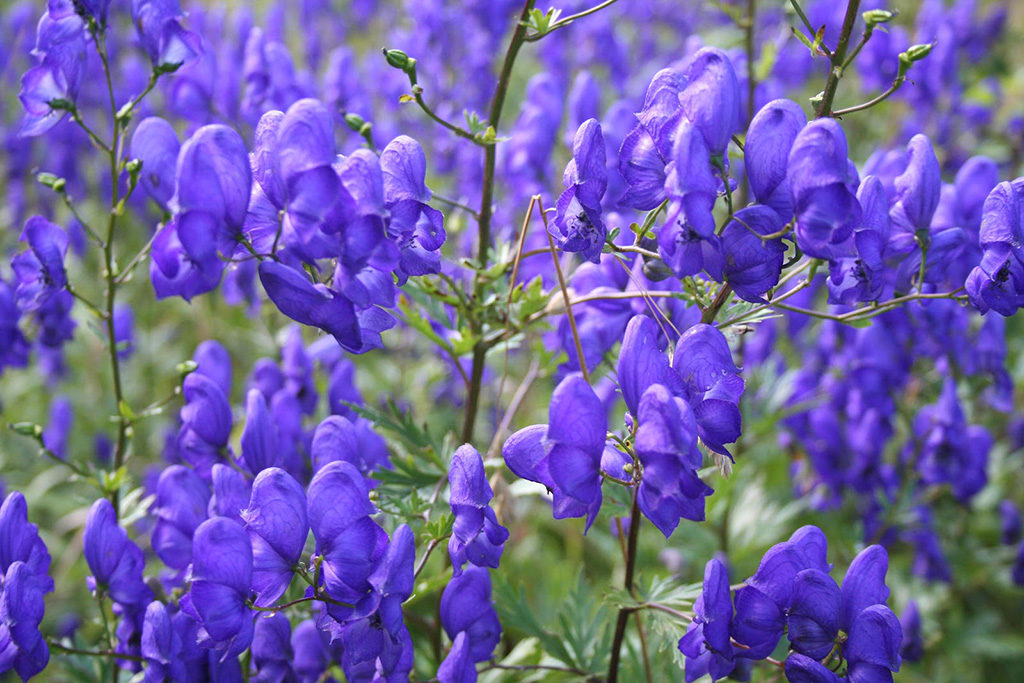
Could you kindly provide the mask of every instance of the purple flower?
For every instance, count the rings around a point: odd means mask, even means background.
[[[277,430],[268,410],[265,397],[256,389],[250,389],[246,397],[246,422],[241,437],[241,461],[250,473],[257,474],[268,468],[282,465]]]
[[[207,512],[210,499],[210,490],[207,484],[195,471],[180,465],[172,465],[162,472],[157,482],[156,495],[153,511],[157,519],[153,528],[151,546],[159,558],[169,567],[180,570],[186,568],[192,557],[192,538],[199,525],[207,519]]]
[[[194,60],[202,54],[202,42],[198,35],[183,28],[180,21],[184,14],[177,0],[132,0],[131,7],[132,19],[143,47],[149,56],[154,67],[180,65]]]
[[[403,135],[392,140],[380,154],[380,169],[382,174],[385,205],[391,214],[388,233],[398,243],[400,250],[399,268],[402,278],[440,272],[440,248],[446,240],[442,213],[427,204],[432,194],[425,184],[426,160],[421,146],[413,139]]]
[[[64,290],[68,283],[64,263],[69,243],[67,235],[63,229],[40,216],[34,216],[27,221],[19,239],[28,243],[29,249],[16,255],[11,262],[18,284],[15,292],[19,309],[23,311],[33,311],[38,309],[55,294]]]
[[[3,576],[3,589],[0,593],[0,672],[6,672],[13,668],[23,680],[27,680],[44,670],[49,661],[49,651],[46,641],[38,629],[44,615],[44,593],[52,589],[52,583],[48,589],[28,564],[16,560],[8,566]]]
[[[146,660],[145,683],[154,683],[167,680],[184,680],[187,676],[187,670],[182,657],[184,646],[181,635],[174,625],[170,614],[164,604],[158,601],[153,601],[146,608],[143,623],[140,650],[141,654]]]
[[[252,613],[247,605],[253,573],[253,555],[249,537],[241,525],[225,517],[215,517],[202,523],[194,533],[190,591],[181,600],[181,608],[199,622],[198,641],[201,646],[211,648],[223,653],[221,658],[225,660],[236,656],[248,648],[252,640],[254,627]]]
[[[385,554],[388,540],[386,532],[370,517],[377,511],[369,499],[367,486],[361,474],[348,462],[331,462],[317,472],[307,489],[307,508],[309,525],[316,541],[315,556],[322,558],[323,591],[335,600],[355,605],[364,599],[371,598],[372,586],[369,579]],[[332,605],[327,609],[335,620],[344,621],[364,616],[373,609],[372,598],[369,606],[364,604],[355,609]]]
[[[291,627],[288,617],[283,613],[270,613],[257,618],[255,622],[253,641],[251,646],[252,660],[256,670],[255,681],[262,683],[270,683],[274,681],[287,681],[294,680],[294,673],[290,664],[294,656],[291,643]]]
[[[209,478],[211,466],[226,453],[232,425],[230,406],[220,386],[212,380],[196,371],[186,377],[182,385],[185,402],[179,413],[182,421],[177,441],[182,456],[205,478]]]
[[[1000,515],[1000,519],[1001,523],[1000,542],[1005,545],[1013,545],[1019,542],[1022,537],[1022,519],[1020,510],[1011,500],[1005,499],[1000,502],[998,507]]]
[[[439,668],[437,672],[437,680],[441,683],[475,683],[478,677],[474,662],[470,657],[468,632],[460,631],[453,640],[452,646]]]
[[[19,98],[26,112],[19,131],[20,136],[31,137],[43,134],[60,122],[66,114],[66,108],[53,108],[50,104],[58,99],[72,105],[76,99],[86,67],[86,40],[85,23],[75,12],[45,12],[37,25],[36,44],[32,52],[39,62],[22,76]],[[50,3],[51,8],[58,3]]]
[[[563,180],[566,189],[558,199],[556,215],[551,227],[551,233],[557,246],[563,251],[582,254],[583,258],[594,263],[599,263],[607,232],[601,217],[601,201],[607,187],[607,177],[604,141],[599,123],[594,119],[589,119],[582,124],[576,134],[573,146],[573,158],[566,167]]]
[[[985,200],[982,211],[979,240],[983,253],[982,262],[971,271],[965,285],[972,305],[983,313],[991,309],[1005,316],[1011,315],[1024,304],[1024,230],[1021,219],[1024,211],[1021,195],[1024,190],[1024,180],[998,183]]]
[[[211,476],[212,493],[207,509],[209,516],[222,516],[230,518],[237,522],[242,523],[240,512],[247,507],[251,492],[251,484],[241,473],[224,464],[218,463],[212,467]]]
[[[921,617],[916,601],[910,600],[900,619],[902,631],[902,642],[900,648],[900,655],[904,661],[915,662],[920,661],[924,655],[924,641],[921,629]]]
[[[741,421],[738,403],[744,389],[744,383],[739,370],[735,365],[725,337],[718,329],[707,324],[699,323],[686,330],[677,343],[673,358],[673,368],[682,379],[684,387],[684,397],[692,408],[697,421],[699,435],[706,447],[728,456],[725,444],[735,441],[741,434]]]
[[[468,658],[473,662],[485,661],[490,658],[501,637],[501,625],[491,600],[491,578],[488,570],[480,567],[470,566],[458,576],[453,577],[441,594],[440,611],[442,625],[449,638],[453,639],[465,631],[468,642]]]
[[[695,615],[683,637],[679,640],[678,649],[686,656],[685,679],[689,683],[709,674],[712,680],[724,678],[730,674],[735,666],[729,628],[733,613],[727,568],[719,559],[712,559],[706,565],[703,583],[703,589],[694,606]]]
[[[752,194],[758,202],[774,209],[785,223],[793,213],[793,202],[787,174],[789,155],[796,137],[806,124],[806,116],[800,106],[790,100],[778,99],[768,103],[756,114],[751,122],[744,145],[744,162]]]
[[[679,95],[680,114],[691,122],[701,133],[711,154],[720,156],[724,154],[732,135],[740,128],[740,96],[738,80],[728,56],[717,48],[703,47],[694,54],[683,74],[686,84]]]
[[[254,480],[249,506],[240,513],[252,543],[253,567],[252,590],[257,594],[254,605],[264,607],[272,605],[287,589],[303,550],[308,533],[305,494],[298,482],[283,469],[272,467],[260,472]]]
[[[552,395],[549,411],[549,424],[527,427],[513,434],[503,446],[503,456],[510,469],[519,477],[544,484],[554,495],[554,514],[556,518],[587,516],[587,529],[593,523],[601,504],[601,466],[604,455],[607,420],[604,405],[580,374],[572,374],[562,380]]]
[[[858,189],[857,198],[862,208],[862,225],[855,230],[853,237],[853,254],[837,258],[830,262],[829,302],[849,305],[856,302],[877,300],[882,296],[886,283],[886,272],[884,260],[885,251],[890,232],[887,193],[882,183],[876,176],[866,176]]]
[[[334,336],[340,345],[347,350],[357,352],[363,350],[364,343],[356,313],[351,301],[321,284],[312,284],[307,277],[289,266],[273,261],[263,261],[259,267],[259,277],[267,294],[282,313],[301,324],[317,327]]]
[[[49,421],[42,435],[43,442],[46,448],[61,459],[67,459],[67,442],[71,429],[74,416],[74,409],[69,399],[65,396],[56,396],[51,403],[49,410]]]
[[[197,365],[195,372],[214,381],[225,397],[230,397],[232,382],[232,367],[230,354],[221,343],[215,340],[205,340],[197,346],[192,359]]]
[[[783,227],[783,222],[775,211],[765,206],[751,206],[738,211],[722,231],[721,242],[724,261],[723,276],[740,298],[753,303],[764,302],[763,295],[778,283],[786,249],[780,238],[764,239],[765,236],[779,233]]]
[[[793,142],[788,161],[788,180],[792,194],[796,221],[795,232],[797,243],[803,252],[815,258],[831,258],[851,234],[861,217],[861,209],[856,197],[857,177],[856,170],[848,159],[846,138],[840,124],[831,118],[819,118],[804,127]]]
[[[143,580],[142,573],[145,561],[141,549],[129,539],[125,530],[118,525],[117,516],[109,500],[100,498],[91,506],[85,526],[84,537],[84,554],[92,575],[89,579],[90,590],[104,592],[116,602],[139,609],[152,598],[152,592]]]
[[[456,450],[449,467],[450,504],[454,517],[453,531],[449,541],[449,550],[454,573],[459,574],[467,561],[474,566],[497,568],[509,532],[498,521],[494,511],[489,504],[494,494],[487,480],[481,455],[468,443]]]
[[[28,342],[18,325],[21,311],[16,302],[16,296],[9,284],[0,279],[0,374],[5,366],[22,367],[28,362],[29,347]]]
[[[180,145],[177,134],[171,124],[159,117],[148,117],[140,122],[133,133],[130,145],[130,156],[143,162],[139,178],[141,184],[149,196],[163,208],[167,208],[174,193],[175,171]]]

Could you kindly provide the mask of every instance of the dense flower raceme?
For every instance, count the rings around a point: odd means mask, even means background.
[[[197,7],[187,17],[177,1],[52,0],[33,34],[34,9],[19,3],[0,11],[1,80],[21,77],[22,121],[4,123],[8,207],[28,246],[0,276],[0,366],[24,366],[33,350],[48,383],[65,374],[62,349],[93,292],[77,289],[89,232],[16,182],[37,166],[57,172],[71,202],[96,190],[132,193],[136,163],[97,181],[89,135],[76,125],[109,116],[102,69],[114,64],[114,108],[145,94],[151,73],[161,96],[120,109],[114,130],[132,134],[112,147],[143,164],[137,179],[157,208],[124,193],[112,216],[135,211],[139,220],[117,224],[116,263],[129,225],[155,226],[149,268],[156,296],[193,298],[215,290],[255,315],[263,292],[292,321],[327,333],[312,348],[304,346],[298,324],[278,337],[282,358],[258,360],[243,387],[233,387],[231,359],[215,342],[198,348],[164,452],[168,467],[151,469],[149,517],[139,520],[103,499],[89,510],[83,540],[90,587],[114,614],[120,665],[153,680],[240,680],[242,660],[255,680],[319,680],[337,662],[348,680],[408,680],[415,650],[401,610],[414,591],[415,536],[394,508],[394,477],[367,478],[390,466],[387,444],[351,405],[366,407],[342,355],[380,347],[400,305],[427,310],[434,335],[448,342],[485,339],[453,301],[421,303],[436,282],[460,282],[472,245],[461,219],[476,217],[481,186],[495,180],[492,237],[504,238],[528,197],[538,192],[553,209],[549,231],[559,249],[587,262],[567,274],[577,317],[560,316],[549,339],[570,353],[557,370],[546,423],[517,431],[502,450],[511,471],[550,490],[555,517],[584,517],[589,530],[614,484],[634,488],[638,509],[668,538],[683,519],[702,521],[711,487],[699,476],[707,449],[722,469],[742,430],[738,402],[746,387],[724,333],[701,317],[741,335],[737,350],[755,373],[779,371],[786,417],[780,445],[793,457],[794,488],[818,512],[852,499],[868,543],[913,548],[915,574],[951,581],[936,501],[947,487],[958,505],[987,499],[995,430],[981,428],[981,408],[1012,412],[1013,396],[1002,317],[978,318],[951,296],[1008,317],[1024,304],[1018,181],[999,183],[1003,165],[983,156],[966,160],[957,129],[989,127],[995,108],[978,104],[976,91],[999,100],[999,84],[966,84],[960,65],[978,62],[1001,28],[999,13],[979,18],[970,2],[928,3],[917,13],[917,37],[936,44],[916,86],[894,94],[916,106],[892,131],[907,148],[881,149],[858,169],[848,155],[863,148],[850,117],[807,122],[804,107],[781,97],[807,85],[819,63],[791,37],[784,13],[760,7],[748,54],[702,46],[693,29],[722,22],[661,1],[616,6],[544,38],[516,125],[495,131],[496,178],[481,176],[477,149],[395,111],[408,95],[403,75],[336,42],[350,26],[370,26],[371,12],[422,59],[417,91],[454,121],[464,105],[470,129],[494,91],[492,61],[515,3],[471,3],[464,8],[359,2],[327,14],[318,1],[228,12]],[[922,653],[921,615],[911,602],[900,626],[885,605],[885,551],[872,544],[856,558],[840,588],[830,577],[821,532],[807,527],[773,550],[733,599],[725,561],[712,560],[682,650],[689,661],[685,677],[737,675],[788,636],[785,674],[792,680],[881,680]],[[452,579],[441,593],[435,663],[441,681],[471,681],[502,638],[490,580],[507,541],[480,453],[468,444],[457,450],[448,469]],[[16,493],[0,509],[0,537],[9,541],[0,596],[0,668],[28,677],[45,667],[48,648],[39,630],[49,561]],[[881,313],[862,329],[755,315],[781,297],[805,312],[828,299],[830,316],[848,314],[853,305],[906,296],[938,298]],[[39,438],[47,456],[80,462],[76,431],[92,420],[72,413],[61,386]],[[865,85],[887,88],[909,36],[897,25],[864,44]],[[152,339],[120,296],[107,318],[121,371]],[[649,26],[656,20],[671,28],[673,65],[656,73],[641,103],[633,76],[667,60]],[[836,42],[843,3],[803,2],[827,45]],[[553,273],[544,254],[526,262],[520,276],[553,287]],[[571,151],[559,201],[547,202],[555,156]],[[627,410],[624,430],[608,434],[616,379]],[[1000,507],[1003,543],[1020,543],[1012,504]],[[111,467],[111,441],[99,434],[97,465]],[[273,605],[286,601],[315,618],[293,620]],[[438,201],[454,207],[449,245]],[[1024,546],[1019,548],[1011,578],[1024,584]],[[783,279],[784,265],[807,269],[807,280]],[[457,201],[436,197],[426,185],[428,157],[432,182]],[[437,394],[463,399],[457,378]],[[302,52],[288,52],[295,30],[302,32]],[[628,224],[646,229],[629,246]],[[152,555],[131,537],[148,533]],[[121,410],[122,426],[146,428]]]

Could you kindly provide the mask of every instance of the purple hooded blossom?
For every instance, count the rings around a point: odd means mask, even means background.
[[[194,60],[202,54],[202,43],[199,36],[183,27],[180,20],[184,15],[178,0],[132,0],[131,5],[132,19],[143,47],[149,56],[154,67],[181,65]]]
[[[770,102],[760,109],[751,122],[744,145],[744,162],[752,194],[759,203],[769,206],[778,213],[784,223],[793,215],[793,202],[787,174],[789,157],[794,141],[807,122],[803,109],[792,100],[778,99]]]
[[[744,382],[734,362],[726,339],[718,329],[710,325],[699,323],[686,330],[677,343],[673,357],[673,369],[681,377],[684,387],[683,396],[692,408],[697,421],[698,434],[707,448],[728,456],[725,444],[733,442],[741,435],[741,419],[738,403],[744,389]]]
[[[143,580],[142,573],[145,561],[141,550],[128,536],[125,530],[118,525],[116,512],[108,499],[99,499],[92,505],[85,526],[83,545],[85,558],[93,575],[89,579],[90,590],[102,592],[118,603],[139,609],[151,599],[152,592]]]
[[[172,465],[163,471],[158,480],[153,511],[156,516],[156,522],[153,528],[151,546],[159,558],[171,568],[181,570],[186,568],[192,557],[192,538],[199,525],[206,520],[210,496],[209,486],[195,471],[181,465]]]
[[[862,224],[855,229],[853,237],[853,254],[843,256],[830,261],[829,302],[849,305],[856,302],[876,300],[880,299],[887,284],[884,257],[890,231],[887,193],[880,179],[874,176],[867,176],[862,181],[856,197],[862,208]]]
[[[706,564],[702,592],[694,606],[695,617],[690,623],[686,633],[679,641],[678,648],[686,657],[685,680],[689,683],[709,674],[712,680],[724,678],[730,674],[736,665],[733,656],[733,646],[731,642],[729,629],[733,614],[733,609],[727,568],[719,559],[712,559]]]
[[[601,201],[607,188],[607,176],[605,154],[605,146],[600,124],[594,118],[583,122],[577,132],[573,143],[573,158],[566,167],[562,182],[566,188],[558,199],[555,218],[551,226],[551,232],[556,244],[562,251],[581,254],[583,258],[594,263],[599,263],[607,232],[601,216]]]
[[[252,612],[247,605],[253,574],[253,554],[249,537],[241,525],[225,517],[215,517],[204,522],[197,528],[193,540],[193,557],[189,575],[191,582],[189,591],[181,601],[181,608],[199,623],[198,641],[201,646],[217,650],[223,659],[234,657],[248,648],[252,640],[254,627]]]
[[[15,292],[8,283],[0,279],[0,374],[5,366],[16,367],[24,366],[28,362],[29,347],[28,342],[18,325],[21,311],[16,302],[16,296]]]
[[[64,290],[68,284],[64,261],[69,243],[67,234],[62,228],[40,216],[34,216],[27,221],[19,239],[28,243],[29,249],[16,255],[11,262],[18,283],[15,292],[19,309],[26,312],[37,310],[54,295]]]
[[[502,629],[491,599],[491,578],[488,570],[480,567],[470,566],[458,576],[452,578],[442,593],[440,606],[441,622],[446,633],[453,641],[461,632],[466,634],[468,654],[468,659],[474,663],[489,659],[500,640]]]
[[[441,267],[439,250],[446,238],[441,212],[427,205],[433,194],[425,185],[426,161],[422,147],[413,139],[405,135],[394,138],[381,152],[380,167],[382,175],[385,205],[390,213],[388,233],[399,244],[400,254],[398,266],[402,278],[440,272]]]
[[[240,459],[248,471],[253,474],[258,474],[269,468],[283,465],[278,459],[281,453],[277,429],[272,419],[263,395],[258,389],[250,389],[246,396],[246,421],[241,437],[241,450]]]
[[[769,235],[777,235],[783,228],[783,223],[776,211],[765,206],[751,206],[736,212],[721,234],[721,246],[724,260],[723,275],[739,298],[754,303],[765,302],[763,295],[778,283],[786,249],[780,238],[764,239]]]
[[[252,660],[256,673],[252,680],[262,683],[270,683],[274,681],[292,681],[295,675],[290,664],[294,656],[291,643],[291,626],[287,615],[281,612],[266,614],[257,618],[255,622],[253,641],[251,646]]]
[[[1024,231],[1022,227],[1024,179],[1019,179],[1012,182],[1001,182],[993,189],[984,202],[980,227],[979,240],[983,255],[980,263],[970,272],[965,285],[972,305],[983,314],[992,309],[1004,316],[1011,315],[1024,304],[1024,240]]]
[[[861,209],[855,193],[858,182],[856,170],[848,158],[846,138],[841,125],[833,118],[820,118],[806,125],[795,138],[789,155],[787,171],[796,219],[795,232],[797,244],[805,254],[815,258],[832,258],[846,241],[860,221]]]
[[[139,178],[141,184],[149,196],[162,208],[167,209],[174,192],[175,172],[180,145],[176,132],[170,123],[160,117],[148,117],[140,122],[133,133],[129,149],[131,157],[142,161],[142,168]]]
[[[251,484],[243,474],[225,464],[217,463],[211,469],[211,484],[212,492],[207,509],[209,516],[222,516],[230,518],[242,524],[241,511],[247,507],[251,493]]]
[[[187,669],[182,657],[184,646],[181,633],[174,626],[171,615],[166,606],[158,601],[153,601],[146,608],[143,622],[140,651],[146,662],[145,679],[146,683],[158,683],[163,681],[184,680],[187,676]]]
[[[587,516],[587,529],[593,523],[601,504],[601,471],[605,448],[607,421],[604,405],[580,374],[572,374],[562,380],[553,392],[550,404],[548,425],[535,425],[519,430],[506,441],[503,448],[503,456],[510,469],[519,477],[543,484],[552,492],[555,518]]]
[[[253,483],[249,506],[240,513],[252,544],[253,567],[252,589],[256,594],[255,605],[262,607],[270,606],[287,590],[303,550],[308,534],[305,493],[297,481],[283,469],[272,467],[259,472]]]
[[[450,504],[454,517],[454,524],[449,543],[449,551],[455,575],[460,573],[466,562],[479,567],[498,568],[503,546],[509,535],[508,530],[499,523],[494,511],[489,504],[494,494],[487,480],[481,455],[468,443],[456,450],[449,467]]]
[[[226,455],[232,424],[230,405],[221,388],[217,383],[198,372],[193,372],[186,377],[182,385],[185,403],[180,412],[182,422],[177,439],[178,448],[184,458],[205,478],[209,478],[211,466]]]
[[[65,108],[53,108],[50,103],[61,100],[72,105],[75,101],[86,69],[86,34],[84,21],[74,12],[63,11],[60,3],[52,3],[48,5],[57,11],[44,13],[40,19],[37,27],[35,48],[31,52],[39,62],[23,75],[19,94],[25,113],[19,132],[20,136],[31,137],[43,134],[58,124],[67,113]]]

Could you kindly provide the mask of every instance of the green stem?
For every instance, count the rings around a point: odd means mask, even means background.
[[[599,11],[617,2],[617,0],[605,0],[605,1],[593,7],[560,20],[549,26],[547,32],[532,34],[523,39],[527,42],[534,42],[542,38],[559,29],[567,27],[575,21],[579,19]]]
[[[817,114],[818,118],[833,116],[832,107],[840,79],[843,74],[843,67],[846,62],[846,55],[849,43],[859,12],[860,0],[849,0],[838,43],[830,58],[831,66]]]

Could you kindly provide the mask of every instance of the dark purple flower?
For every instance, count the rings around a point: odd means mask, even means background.
[[[1006,499],[1000,502],[998,507],[1000,515],[1000,542],[1005,545],[1013,545],[1019,542],[1022,537],[1022,519],[1020,509],[1013,501]]]
[[[259,277],[269,297],[283,314],[299,323],[320,328],[334,336],[342,347],[349,351],[358,352],[363,349],[364,344],[355,310],[351,301],[323,285],[311,283],[305,275],[290,267],[274,261],[263,261],[259,267]]]
[[[252,640],[254,627],[251,609],[247,605],[253,573],[253,555],[249,537],[241,525],[225,517],[215,517],[204,522],[197,528],[193,541],[193,555],[190,575],[191,583],[189,591],[182,599],[181,604],[183,610],[199,622],[198,644],[222,652],[222,659],[233,658],[248,648]]]
[[[886,285],[886,272],[884,260],[885,251],[890,232],[887,193],[882,183],[876,176],[866,176],[858,189],[857,198],[862,208],[862,225],[856,228],[853,237],[853,254],[843,256],[830,261],[829,302],[849,305],[856,302],[876,300],[880,298]]]
[[[83,545],[85,557],[92,574],[89,580],[90,589],[109,595],[116,603],[139,608],[152,598],[152,592],[145,583],[142,576],[145,561],[141,550],[127,535],[124,529],[119,526],[116,513],[109,500],[100,498],[91,506],[85,526]]]
[[[48,589],[29,565],[21,561],[15,561],[8,566],[3,577],[3,589],[0,593],[0,673],[13,669],[25,681],[41,672],[49,663],[49,651],[46,641],[38,629],[44,615],[44,594]]]
[[[732,359],[731,351],[723,334],[717,328],[700,322],[686,330],[677,343],[673,358],[673,368],[681,377],[684,387],[684,397],[692,408],[697,421],[699,435],[706,447],[728,456],[725,444],[733,442],[741,435],[741,419],[738,404],[744,388],[744,383],[739,371]]]
[[[480,567],[470,566],[458,576],[452,578],[441,595],[440,612],[442,625],[449,638],[454,639],[460,633],[465,632],[468,640],[468,656],[471,661],[476,662],[484,661],[490,658],[501,637],[501,625],[493,605],[491,595],[491,578],[488,570]]]
[[[180,465],[172,465],[162,472],[157,483],[156,494],[153,511],[157,519],[153,528],[151,544],[158,557],[171,568],[180,570],[186,568],[192,557],[192,538],[199,525],[206,520],[210,494],[209,486],[195,471]]]
[[[247,507],[251,493],[251,485],[244,475],[228,466],[217,462],[212,468],[211,473],[212,494],[207,509],[209,516],[222,516],[230,518],[242,524],[241,511]]]
[[[594,119],[589,119],[582,124],[576,134],[573,146],[573,158],[566,167],[562,180],[566,188],[558,199],[555,218],[551,226],[551,232],[556,244],[561,250],[572,253],[581,253],[583,258],[594,263],[599,262],[607,232],[601,216],[601,204],[607,185],[605,147],[600,124]]]
[[[140,650],[141,654],[146,660],[145,683],[154,683],[167,680],[184,680],[188,675],[182,656],[184,646],[180,632],[175,628],[170,614],[164,604],[158,601],[153,601],[146,608],[143,623]]]
[[[678,649],[686,656],[685,679],[689,683],[709,674],[712,680],[724,678],[731,673],[735,665],[730,637],[730,624],[734,613],[730,592],[728,572],[724,564],[719,559],[712,559],[706,564],[702,592],[694,606],[695,615],[683,637],[679,640]]]
[[[27,221],[19,239],[28,243],[29,249],[16,255],[11,262],[18,284],[15,292],[19,308],[23,311],[35,311],[55,294],[65,289],[68,283],[64,263],[69,243],[67,234],[62,228],[40,216],[34,216]]]
[[[413,139],[403,135],[392,140],[381,153],[380,160],[385,204],[391,215],[387,233],[397,241],[400,249],[399,268],[404,277],[423,275],[440,272],[440,248],[446,240],[442,214],[427,204],[432,194],[425,184],[426,160],[421,146]]]
[[[230,406],[221,388],[216,382],[197,372],[193,372],[186,377],[182,385],[185,402],[179,413],[182,421],[177,442],[181,454],[204,478],[208,479],[212,465],[226,454],[232,425]]]
[[[254,605],[265,607],[272,605],[288,588],[308,535],[305,494],[298,482],[283,469],[272,467],[260,472],[255,478],[248,507],[240,513],[252,543],[253,567],[252,589],[257,595]]]
[[[833,118],[820,118],[806,125],[796,137],[789,155],[787,171],[796,218],[795,232],[797,243],[804,253],[816,258],[831,258],[860,222],[861,209],[856,197],[857,174],[847,155],[847,143],[842,127]]]
[[[283,465],[279,458],[280,452],[277,430],[268,410],[265,397],[256,389],[250,389],[246,397],[246,421],[241,437],[241,461],[250,473],[257,474],[268,468]]]
[[[979,235],[979,242],[983,252],[981,263],[972,270],[966,282],[966,289],[973,306],[983,313],[987,312],[990,308],[1005,316],[1011,315],[1024,304],[1024,230],[1021,219],[1024,214],[1024,204],[1021,200],[1021,195],[1024,191],[1024,178],[1011,182],[1000,182],[990,193],[984,202]]]
[[[291,627],[288,617],[283,613],[270,613],[257,618],[255,622],[253,641],[251,646],[252,660],[256,673],[253,679],[259,683],[269,683],[296,680],[291,665],[293,654],[291,640]]]
[[[648,388],[655,384],[665,385],[673,394],[682,394],[682,383],[677,373],[673,371],[664,350],[659,343],[661,336],[657,324],[648,316],[639,315],[633,317],[627,325],[620,350],[617,367],[618,381],[626,405],[633,418],[637,417],[641,397]]]
[[[192,359],[197,365],[196,372],[214,381],[226,397],[230,397],[232,384],[232,366],[230,354],[221,343],[215,340],[205,340],[197,346]]]
[[[900,655],[904,661],[914,662],[922,660],[924,653],[924,642],[921,627],[921,617],[916,601],[910,600],[900,619],[902,631],[902,643],[900,647]]]
[[[454,573],[460,573],[466,562],[479,567],[498,567],[504,544],[509,535],[508,530],[499,524],[494,511],[489,504],[494,494],[487,480],[480,454],[468,443],[456,450],[449,466],[450,504],[454,517],[454,524],[449,543],[449,550]]]
[[[783,222],[776,211],[765,206],[752,206],[737,211],[721,233],[721,246],[724,259],[723,276],[740,298],[751,303],[764,302],[763,295],[778,283],[786,249],[780,238],[764,239],[769,235],[776,235],[783,229]]]
[[[770,102],[760,109],[751,122],[744,144],[744,162],[752,194],[758,202],[774,209],[785,223],[793,213],[793,200],[787,176],[789,154],[796,138],[807,122],[803,109],[792,100],[778,99]]]
[[[740,127],[740,96],[738,80],[728,56],[717,48],[703,47],[694,54],[683,74],[686,84],[679,95],[680,114],[691,122],[701,133],[711,154],[722,156],[732,136]]]
[[[453,640],[452,646],[445,658],[440,665],[437,672],[437,680],[441,683],[475,683],[478,679],[474,661],[470,657],[468,632],[460,631]]]

